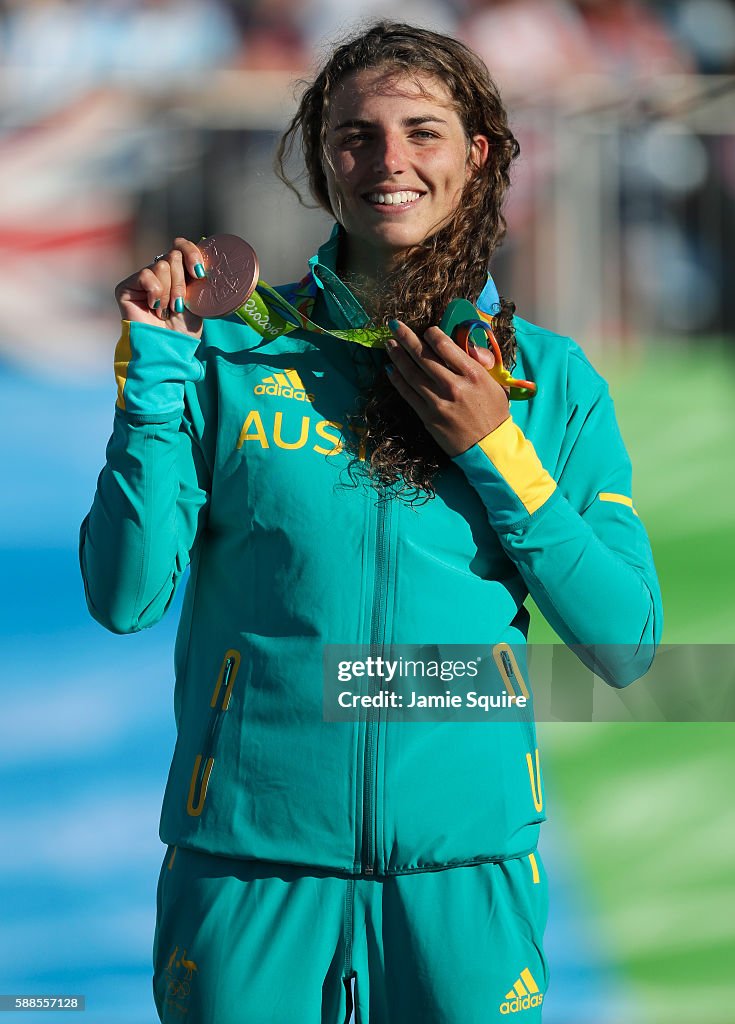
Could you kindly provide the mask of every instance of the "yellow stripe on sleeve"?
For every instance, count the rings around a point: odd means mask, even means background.
[[[126,410],[124,391],[127,378],[128,366],[132,357],[130,338],[130,321],[123,320],[121,335],[117,343],[114,356],[114,369],[117,386],[117,397],[116,404],[120,409]]]
[[[535,855],[532,853],[528,855],[529,861],[531,865],[532,871],[532,876],[533,884],[540,884],[540,876],[536,859]]]
[[[633,505],[632,499],[630,497],[612,492],[600,492],[598,495],[599,500],[621,504],[631,508],[634,514],[638,517],[638,514]]]
[[[518,426],[509,417],[493,431],[478,442],[479,446],[522,503],[530,515],[545,503],[556,488],[556,483],[541,463],[532,444],[524,435]]]

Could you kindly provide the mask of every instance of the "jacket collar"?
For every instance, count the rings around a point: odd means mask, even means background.
[[[360,327],[368,323],[368,315],[349,288],[341,281],[336,272],[341,226],[335,222],[329,238],[309,261],[310,275],[316,287],[317,304],[324,303],[326,307],[326,313],[333,326],[347,328]],[[499,306],[499,295],[492,277],[488,274],[487,281],[475,305],[484,312],[493,315]]]
[[[309,260],[310,274],[317,288],[317,305],[320,300],[326,305],[326,313],[333,326],[340,328],[355,328],[363,326],[368,323],[369,317],[355,296],[337,275],[336,271],[341,225],[335,223],[329,239],[320,247],[316,255]]]

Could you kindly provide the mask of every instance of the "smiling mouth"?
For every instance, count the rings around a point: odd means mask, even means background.
[[[372,207],[382,212],[406,210],[412,208],[422,199],[424,194],[413,190],[403,190],[405,191],[383,193],[377,191],[364,194],[362,198]]]

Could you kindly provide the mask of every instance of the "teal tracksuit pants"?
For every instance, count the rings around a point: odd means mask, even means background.
[[[548,909],[546,877],[538,853],[507,861],[378,878],[350,878],[282,864],[236,860],[170,847],[163,861],[158,887],[153,986],[159,1018],[165,1024],[375,1024],[489,1024],[510,1019],[519,1024],[539,1024],[549,974],[541,943]]]

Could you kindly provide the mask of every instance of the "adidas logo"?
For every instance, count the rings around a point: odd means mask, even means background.
[[[525,968],[520,974],[512,989],[505,994],[505,999],[500,1005],[500,1014],[507,1015],[519,1012],[542,1004],[544,996],[540,991],[529,969]]]
[[[315,395],[306,393],[304,386],[296,370],[292,368],[282,372],[277,372],[270,376],[263,378],[262,382],[256,385],[254,389],[254,394],[266,394],[303,401],[314,402]]]

